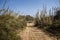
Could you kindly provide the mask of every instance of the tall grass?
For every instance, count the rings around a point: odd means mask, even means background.
[[[25,25],[26,27],[26,23],[22,15],[22,18],[21,16],[17,16],[15,13],[8,10],[2,10],[0,13],[1,13],[0,18],[0,40],[20,40],[21,39],[18,35],[17,37],[17,32],[18,30],[22,30],[24,27]],[[22,20],[22,21],[21,22],[21,20]]]
[[[58,37],[59,36],[60,38],[60,9],[59,8],[55,8],[57,9],[53,10],[54,12],[49,11],[48,15],[49,13],[49,16],[46,16],[46,14],[43,9],[42,12],[43,10],[42,15],[39,15],[39,12],[38,14],[36,17],[35,22],[35,26],[38,26],[36,27],[41,28],[45,30],[51,34]],[[51,13],[52,15],[50,15]],[[53,15],[53,14],[54,14],[55,15]],[[37,17],[38,16],[38,19]]]

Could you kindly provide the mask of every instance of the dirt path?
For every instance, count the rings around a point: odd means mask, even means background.
[[[20,35],[22,39],[23,40],[57,40],[53,38],[52,38],[45,34],[42,30],[38,29],[35,27],[26,27],[26,29],[24,29],[21,33],[20,31]]]

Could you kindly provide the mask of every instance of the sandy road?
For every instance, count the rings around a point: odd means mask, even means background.
[[[22,32],[21,30],[20,35],[22,39],[23,40],[57,40],[57,39],[50,37],[45,33],[41,30],[36,28],[37,27],[26,27]]]

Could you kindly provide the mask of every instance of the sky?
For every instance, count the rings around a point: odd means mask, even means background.
[[[38,10],[38,8],[40,12],[43,8],[43,5],[45,5],[47,10],[51,9],[53,7],[58,7],[59,6],[60,8],[59,1],[60,0],[7,0],[6,4],[4,8],[8,8],[9,6],[9,9],[19,13],[19,14],[28,15],[33,15],[31,16],[35,15]],[[4,5],[5,0],[0,0],[0,8],[1,10],[3,3]]]

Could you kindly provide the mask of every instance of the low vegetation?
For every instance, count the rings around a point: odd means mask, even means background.
[[[38,11],[35,18],[35,26],[39,26],[37,27],[40,28],[41,30],[41,28],[49,33],[49,34],[57,37],[60,38],[60,8],[55,8],[55,10],[52,10],[52,13],[50,9],[49,14],[49,16],[45,15],[47,14],[46,10],[43,9],[41,13],[41,14],[40,16]],[[54,12],[53,13],[53,11],[54,11]],[[53,16],[53,14],[54,14],[54,15]]]
[[[0,40],[18,40],[22,39],[18,36],[17,35],[18,30],[22,30],[24,27],[25,25],[26,27],[26,23],[24,19],[24,16],[22,16],[18,15],[20,16],[16,15],[17,14],[13,12],[8,10],[4,10],[0,12],[1,13],[0,16]]]

